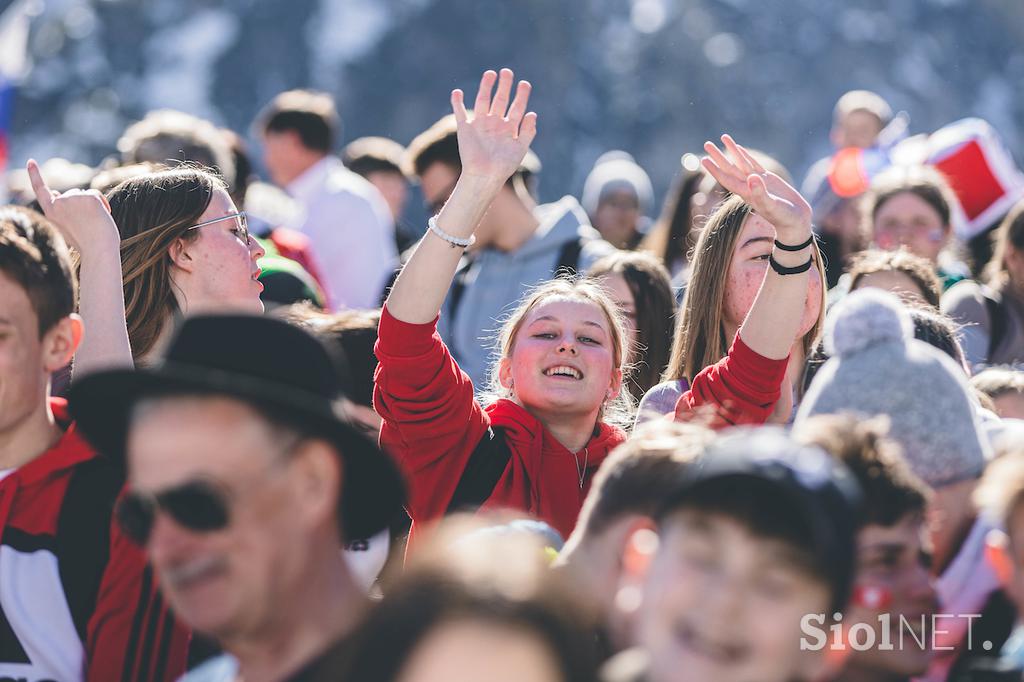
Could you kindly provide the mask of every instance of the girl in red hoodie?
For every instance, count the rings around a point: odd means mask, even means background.
[[[528,512],[550,524],[565,537],[571,532],[594,472],[610,451],[627,437],[624,431],[604,418],[620,396],[624,350],[623,331],[613,302],[592,283],[557,280],[541,286],[511,315],[500,336],[500,360],[494,373],[498,399],[484,408],[475,399],[471,380],[460,369],[435,331],[438,315],[465,247],[472,241],[473,230],[500,189],[518,167],[536,133],[536,114],[525,112],[531,85],[520,80],[511,103],[513,72],[504,68],[499,76],[490,70],[483,75],[473,114],[466,111],[461,90],[452,92],[462,170],[453,192],[396,281],[382,314],[376,351],[379,365],[375,379],[374,406],[383,419],[381,445],[401,462],[410,485],[408,509],[415,526],[458,508],[505,507]]]

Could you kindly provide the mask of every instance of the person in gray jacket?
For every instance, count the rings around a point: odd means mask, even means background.
[[[538,205],[528,186],[538,163],[528,157],[520,171],[513,175],[497,197],[475,232],[476,240],[462,263],[443,307],[438,330],[461,367],[471,378],[478,391],[486,388],[494,341],[502,320],[529,289],[561,272],[585,272],[596,260],[616,250],[590,225],[586,213],[574,197],[566,196],[550,204]],[[418,178],[430,213],[435,216],[450,196],[461,171],[461,166],[454,118],[448,115],[415,138],[408,148],[407,172]]]

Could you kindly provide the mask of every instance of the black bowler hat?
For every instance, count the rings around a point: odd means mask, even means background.
[[[73,383],[69,395],[69,410],[83,435],[104,455],[124,461],[126,437],[132,408],[141,398],[179,394],[210,394],[231,397],[263,409],[301,433],[333,443],[344,461],[339,516],[346,541],[369,538],[389,525],[405,501],[404,479],[390,458],[346,419],[335,403],[342,395],[336,364],[324,344],[305,331],[280,320],[252,315],[195,316],[185,320],[172,340],[163,360],[153,368],[108,370],[89,375]]]

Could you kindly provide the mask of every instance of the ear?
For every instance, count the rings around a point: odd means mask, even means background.
[[[180,237],[173,241],[168,250],[168,254],[173,266],[190,273],[194,270],[194,260],[190,252],[189,247],[190,242]]]
[[[640,582],[646,575],[659,546],[659,539],[652,522],[648,524],[639,524],[627,537],[623,551],[622,561],[624,582]]]
[[[499,382],[501,386],[507,389],[511,389],[513,385],[513,380],[511,364],[511,359],[508,357],[504,357],[499,361],[498,376]]]
[[[655,534],[653,538],[657,538],[655,522],[650,517],[639,514],[630,514],[613,524],[609,532],[616,533],[616,550],[619,551],[620,563],[625,566],[628,560],[634,562],[634,568],[638,568],[640,573],[646,573],[647,563],[637,564],[637,558],[629,553],[638,551],[634,545],[638,538],[637,534],[643,531]],[[640,535],[641,549],[650,549],[642,544],[650,540],[650,536],[646,535]]]
[[[617,610],[627,615],[638,610],[643,602],[643,584],[658,548],[659,540],[652,527],[638,527],[626,540],[622,555],[619,585],[615,598],[615,606]]]
[[[327,442],[320,440],[310,440],[300,445],[293,455],[293,489],[297,509],[309,528],[333,521],[337,514],[342,478],[342,465],[340,457]]]
[[[623,369],[621,367],[613,369],[609,383],[608,400],[611,400],[617,397],[621,391],[623,379]]]
[[[42,341],[42,352],[43,366],[46,372],[52,373],[66,366],[72,359],[83,338],[84,328],[81,317],[76,314],[71,314],[57,322],[51,329],[44,334]]]

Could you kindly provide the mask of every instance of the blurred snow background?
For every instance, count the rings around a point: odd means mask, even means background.
[[[451,88],[472,89],[483,68],[507,65],[535,84],[533,107],[540,115],[540,133],[534,146],[545,166],[540,178],[542,199],[578,192],[594,158],[609,148],[626,148],[648,169],[660,195],[678,169],[680,156],[723,131],[779,157],[799,177],[815,159],[827,153],[831,109],[838,95],[851,88],[873,88],[911,116],[911,132],[926,132],[964,116],[982,116],[998,128],[1019,158],[1024,136],[1024,10],[1023,0],[41,0],[30,39],[33,67],[19,92],[12,141],[12,164],[53,155],[93,164],[112,152],[119,132],[150,108],[172,106],[246,133],[257,110],[278,91],[299,86],[326,89],[336,96],[344,124],[343,141],[370,134],[390,136],[404,143],[446,112]]]

